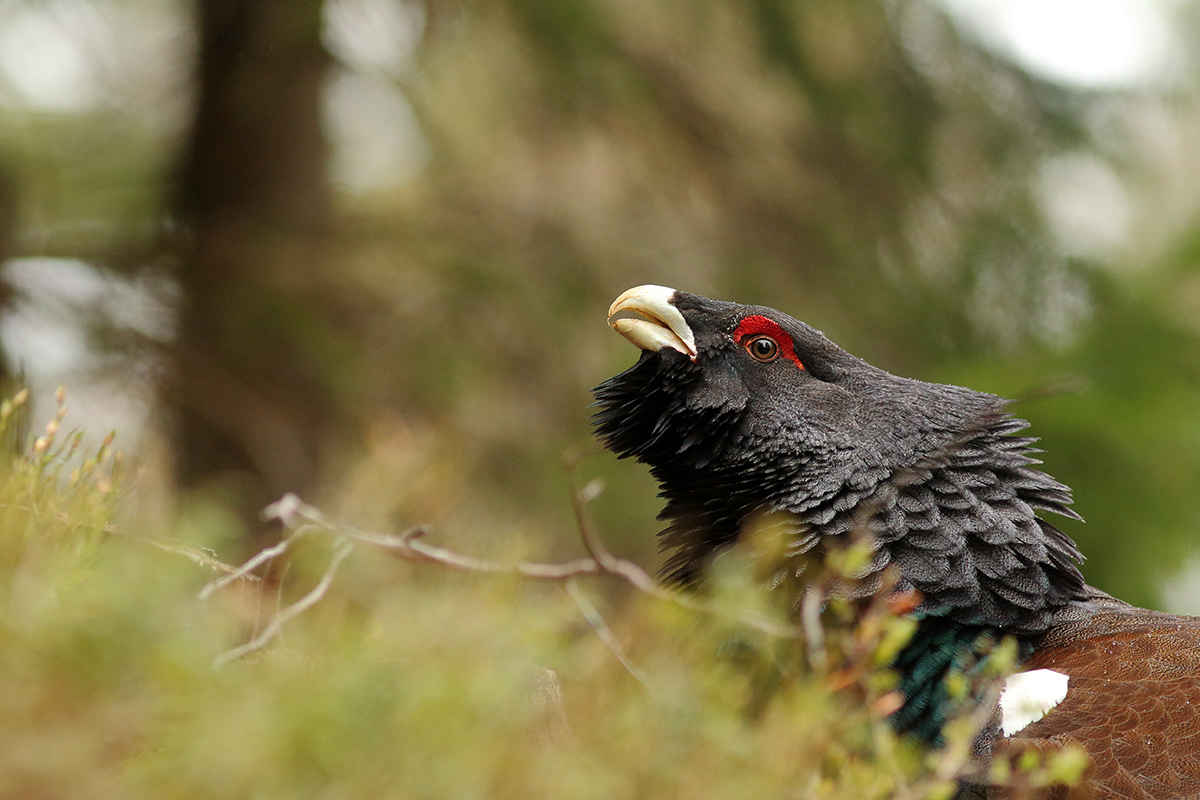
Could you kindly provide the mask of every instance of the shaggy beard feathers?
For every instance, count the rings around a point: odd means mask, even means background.
[[[672,350],[658,353],[645,352],[633,367],[601,384],[594,390],[598,410],[593,419],[594,428],[603,445],[621,458],[633,457],[653,467],[669,463],[681,468],[704,469],[725,449],[728,438],[736,429],[743,407],[719,406],[701,406],[692,401],[688,390],[699,378],[687,357]]]

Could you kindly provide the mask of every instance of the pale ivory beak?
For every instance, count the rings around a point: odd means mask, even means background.
[[[611,327],[640,349],[651,351],[658,351],[665,347],[670,347],[696,360],[697,353],[694,336],[682,314],[670,301],[676,292],[672,288],[655,285],[643,285],[631,289],[620,295],[610,307],[608,320]]]

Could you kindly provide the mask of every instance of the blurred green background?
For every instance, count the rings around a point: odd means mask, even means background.
[[[431,522],[446,541],[477,552],[577,553],[560,454],[588,444],[589,389],[636,357],[603,323],[607,303],[628,286],[655,282],[717,297],[770,304],[815,325],[852,351],[893,372],[1016,396],[1044,444],[1049,471],[1073,486],[1087,525],[1063,524],[1089,557],[1084,573],[1092,583],[1136,603],[1198,612],[1200,502],[1200,181],[1196,5],[1187,2],[1005,3],[982,0],[427,0],[13,0],[0,5],[0,243],[4,284],[0,337],[11,376],[31,382],[45,410],[54,385],[68,385],[74,422],[101,436],[112,425],[142,471],[129,490],[126,525],[163,525],[197,507],[228,509],[223,535],[231,560],[260,543],[257,508],[293,490],[344,520],[386,529]],[[585,467],[610,485],[595,510],[614,549],[654,565],[655,489],[641,468],[598,454]]]
[[[1088,556],[1088,581],[1134,603],[1200,614],[1200,4],[1183,0],[0,0],[0,337],[7,385],[30,384],[31,403],[0,406],[0,430],[20,455],[0,462],[0,792],[2,797],[550,798],[944,797],[954,786],[914,783],[922,762],[888,735],[879,643],[887,624],[828,634],[858,656],[809,671],[793,643],[627,592],[613,580],[581,581],[582,603],[552,585],[471,576],[403,563],[359,544],[315,607],[288,622],[283,636],[241,661],[212,666],[327,574],[330,537],[314,536],[262,576],[199,600],[216,558],[234,564],[279,537],[258,510],[292,490],[340,521],[386,532],[427,524],[432,542],[481,557],[556,560],[581,555],[563,453],[585,453],[580,476],[608,486],[590,508],[608,546],[653,570],[659,501],[645,469],[597,451],[589,432],[590,389],[637,357],[604,323],[608,303],[629,286],[652,282],[788,311],[888,371],[1012,396],[1043,442],[1048,470],[1072,486],[1086,524],[1062,523]],[[718,584],[741,603],[770,604],[734,557]],[[531,700],[531,680],[556,669],[564,703]],[[627,670],[592,628],[605,619],[636,669]],[[538,746],[563,716],[571,734]],[[124,463],[101,440],[114,427]]]

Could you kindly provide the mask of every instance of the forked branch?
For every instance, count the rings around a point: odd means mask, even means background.
[[[579,487],[576,478],[577,457],[568,456],[567,463],[571,486],[571,500],[579,534],[588,556],[560,563],[519,562],[505,563],[465,555],[428,543],[424,538],[428,531],[419,525],[398,534],[376,533],[333,522],[321,510],[302,501],[297,495],[289,493],[263,510],[264,519],[279,521],[289,533],[277,545],[264,549],[237,568],[204,586],[199,597],[204,600],[232,583],[250,577],[254,571],[287,553],[300,538],[319,532],[331,533],[339,544],[320,582],[302,599],[278,612],[254,639],[219,656],[215,663],[217,667],[263,647],[279,633],[284,622],[315,604],[325,594],[341,561],[350,553],[354,542],[372,545],[408,562],[433,564],[460,571],[499,575],[517,575],[533,580],[562,582],[579,605],[582,600],[573,582],[580,577],[608,575],[619,578],[646,595],[704,613],[735,618],[737,622],[772,637],[796,639],[802,634],[793,626],[779,623],[747,610],[733,612],[660,586],[653,576],[633,562],[612,555],[596,533],[587,515],[587,506],[603,489],[598,479]],[[613,643],[601,633],[608,627],[596,624],[593,613],[588,621],[612,650]],[[618,648],[613,651],[628,669],[628,661]],[[640,680],[645,680],[634,668],[630,671]]]

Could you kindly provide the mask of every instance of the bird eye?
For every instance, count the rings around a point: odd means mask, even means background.
[[[752,339],[745,345],[748,353],[755,359],[761,362],[768,362],[773,360],[779,355],[779,346],[775,340],[767,336],[760,336]]]

